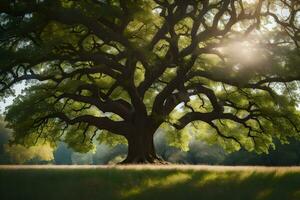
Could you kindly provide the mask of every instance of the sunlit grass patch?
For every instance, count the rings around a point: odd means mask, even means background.
[[[268,189],[264,189],[258,192],[256,199],[259,200],[263,200],[269,198],[267,197],[271,195],[273,190],[270,188],[266,188]]]
[[[293,194],[293,198],[294,196],[295,198],[300,199],[300,188],[299,190],[294,192]]]
[[[162,188],[171,187],[177,184],[184,183],[191,179],[191,174],[180,172],[178,173],[172,174],[165,177],[157,178],[149,178],[145,179],[142,183],[135,187],[127,189],[128,188],[124,188],[124,190],[120,193],[125,197],[127,197],[141,193],[146,190],[153,188],[158,187]]]
[[[222,174],[215,172],[209,172],[211,173],[206,173],[202,178],[197,181],[196,186],[201,187],[205,185],[210,183],[218,181],[217,182],[219,183],[224,182],[229,178],[231,177],[230,174],[226,173],[220,173]]]

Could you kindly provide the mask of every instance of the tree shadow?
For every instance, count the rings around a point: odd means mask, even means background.
[[[212,200],[215,199],[246,200],[261,199],[280,200],[284,199],[295,200],[300,199],[300,174],[291,172],[281,174],[277,172],[260,172],[254,171],[246,172],[231,171],[221,172],[203,171],[199,172],[193,171],[188,171],[184,172],[180,171],[175,171],[162,177],[157,177],[145,178],[138,186],[124,188],[125,194],[122,196],[126,199],[137,199],[141,200],[146,199],[198,199]]]
[[[80,169],[74,170],[70,169],[64,170],[65,169],[13,170],[0,170],[0,199],[8,200],[21,199],[63,199],[82,200],[89,199],[94,200],[99,199],[112,200],[116,199],[131,200],[170,199],[175,200],[184,199],[200,199],[211,200],[220,199],[224,200],[228,199],[233,200],[300,200],[300,172],[290,170],[262,171],[257,171],[249,169],[250,170],[236,171],[220,170],[216,171],[210,170],[200,170],[160,169],[154,170],[146,169],[142,170],[128,169]]]

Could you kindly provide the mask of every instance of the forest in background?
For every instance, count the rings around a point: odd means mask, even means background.
[[[199,164],[222,165],[264,165],[269,166],[300,165],[300,142],[293,139],[290,140],[290,144],[280,144],[277,140],[275,150],[270,150],[269,154],[257,154],[253,152],[248,152],[243,149],[237,152],[228,153],[217,144],[211,145],[193,138],[189,142],[187,148],[183,148],[179,146],[169,146],[167,134],[160,130],[155,137],[155,145],[159,156],[172,163],[187,164]],[[0,123],[0,164],[56,164],[60,165],[83,164],[112,164],[122,161],[125,157],[127,153],[127,145],[125,144],[109,143],[109,140],[105,143],[96,145],[95,150],[85,153],[80,153],[76,152],[70,148],[63,142],[58,143],[57,147],[53,148],[48,144],[41,144],[27,148],[21,145],[9,145],[9,141],[12,135],[11,130],[7,129],[3,120],[1,118]]]

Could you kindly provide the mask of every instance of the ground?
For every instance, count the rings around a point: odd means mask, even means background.
[[[123,199],[134,200],[153,199],[157,200],[162,199],[166,200],[189,199],[203,199],[207,200],[220,199],[224,200],[228,199],[233,200],[263,200],[267,199],[274,200],[300,200],[300,167],[227,167],[175,165],[161,166],[142,165],[130,166],[47,166],[0,166],[0,199],[4,200],[39,199],[45,200],[50,199],[60,199],[85,200],[101,199],[106,200]]]

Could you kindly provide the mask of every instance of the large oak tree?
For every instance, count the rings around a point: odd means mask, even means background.
[[[178,139],[185,130],[201,136],[210,138],[226,147],[233,149],[243,148],[264,153],[273,143],[273,138],[277,138],[284,142],[290,137],[299,137],[300,120],[297,108],[299,101],[297,80],[300,80],[300,57],[299,53],[300,23],[300,7],[299,0],[92,0],[0,0],[0,90],[3,98],[14,93],[13,86],[26,80],[27,88],[6,111],[6,119],[14,130],[16,142],[33,144],[39,140],[46,140],[54,143],[59,140],[63,140],[76,150],[87,151],[91,149],[93,138],[106,139],[111,134],[125,137],[128,142],[128,155],[124,162],[128,163],[161,162],[154,151],[153,136],[158,128],[168,129]]]

